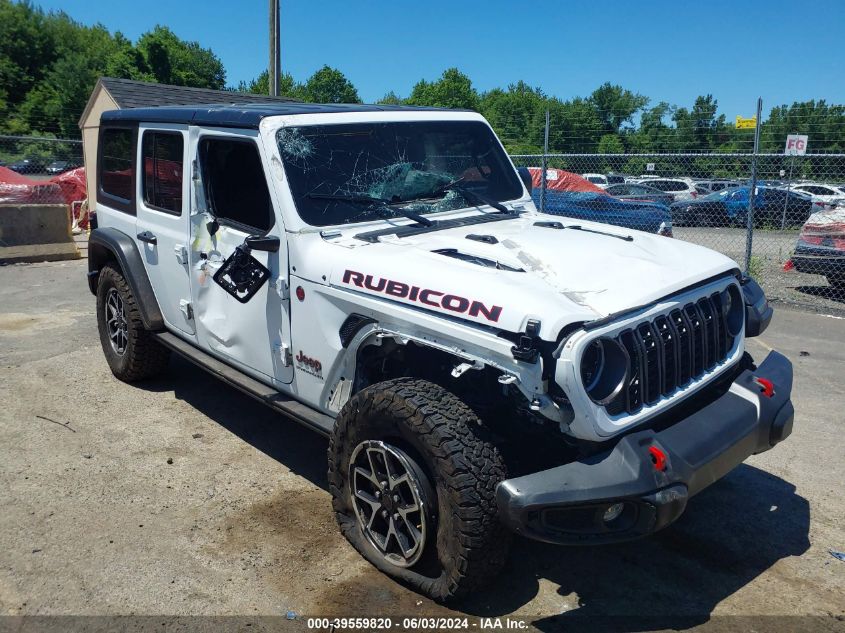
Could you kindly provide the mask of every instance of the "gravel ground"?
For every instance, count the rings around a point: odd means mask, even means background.
[[[798,229],[781,231],[769,230],[755,230],[752,244],[752,271],[770,298],[802,309],[845,316],[845,291],[832,289],[824,276],[783,270],[783,265],[791,256],[795,249],[798,233]],[[676,227],[673,232],[675,237],[719,251],[733,259],[744,269],[746,245],[746,230],[739,228]]]
[[[788,442],[750,460],[694,499],[678,523],[650,538],[626,545],[569,549],[518,540],[505,573],[486,591],[447,610],[387,579],[363,562],[338,532],[326,490],[326,440],[273,413],[178,358],[162,378],[132,387],[112,378],[100,351],[83,261],[0,267],[0,615],[279,615],[291,610],[303,615],[423,615],[520,616],[540,630],[552,630],[576,617],[617,616],[613,629],[674,628],[739,621],[715,616],[834,616],[813,623],[813,630],[840,630],[845,614],[845,565],[827,550],[845,550],[845,454],[841,441],[845,391],[845,320],[781,308],[768,332],[748,345],[757,357],[776,347],[795,362],[795,432]],[[786,630],[796,630],[801,620],[787,620]]]

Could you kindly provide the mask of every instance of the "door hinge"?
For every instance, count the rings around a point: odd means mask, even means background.
[[[188,255],[187,248],[183,245],[174,245],[174,251],[175,255],[178,262],[183,265],[187,264],[188,260]]]
[[[194,316],[191,302],[187,300],[182,299],[179,303],[180,310],[184,315],[187,320],[193,320]]]
[[[275,281],[276,290],[281,299],[289,299],[289,286],[286,278],[282,277],[278,277]]]
[[[282,364],[285,367],[289,367],[292,363],[292,353],[289,346],[285,343],[280,343],[275,345],[278,354]]]

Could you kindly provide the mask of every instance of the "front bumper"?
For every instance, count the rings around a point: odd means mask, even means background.
[[[749,456],[770,449],[792,432],[794,410],[791,402],[792,366],[789,360],[777,352],[771,352],[756,371],[742,371],[725,394],[688,417],[660,431],[649,429],[626,435],[609,451],[544,471],[503,481],[497,488],[497,501],[501,520],[516,533],[541,541],[563,544],[587,544],[623,541],[651,534],[675,521],[684,511],[688,499],[726,474]],[[623,504],[617,518],[605,522],[606,512],[614,504]],[[771,393],[763,386],[768,380],[774,388]]]

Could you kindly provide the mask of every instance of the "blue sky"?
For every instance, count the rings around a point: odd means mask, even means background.
[[[845,104],[845,49],[840,42],[845,20],[845,3],[841,0],[796,1],[772,0],[623,2],[619,0],[520,2],[513,0],[320,0],[282,0],[282,66],[301,81],[325,63],[341,69],[355,85],[364,101],[375,101],[390,89],[405,97],[419,78],[436,79],[446,67],[456,66],[469,75],[479,91],[523,80],[561,98],[587,95],[602,82],[610,81],[659,101],[690,107],[698,94],[712,93],[730,121],[737,115],[753,116],[758,94],[764,98],[764,114],[774,105],[815,98]],[[159,23],[167,25],[181,37],[211,48],[224,61],[229,85],[255,77],[267,64],[267,0],[143,0],[34,0],[45,9],[61,9],[82,23],[100,22],[113,31],[118,29],[133,40]]]

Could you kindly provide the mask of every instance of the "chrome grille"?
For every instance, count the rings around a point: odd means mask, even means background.
[[[651,405],[685,387],[725,361],[733,346],[734,338],[729,334],[720,294],[715,293],[675,309],[666,315],[661,315],[620,332],[615,338],[626,349],[629,358],[628,375],[624,396],[607,405],[606,409],[609,414],[634,413],[646,405]]]

